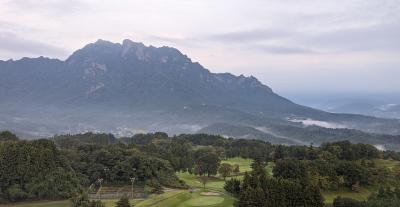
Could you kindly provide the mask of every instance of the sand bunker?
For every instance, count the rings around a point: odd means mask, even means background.
[[[203,192],[201,193],[200,194],[200,195],[205,196],[219,196],[222,194],[215,192]]]

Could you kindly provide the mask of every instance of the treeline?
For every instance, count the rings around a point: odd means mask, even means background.
[[[64,135],[57,135],[50,139],[53,140],[59,147],[67,149],[76,148],[83,145],[99,145],[103,146],[110,145],[118,143],[118,141],[113,134],[97,133],[87,132],[89,133],[80,134],[76,134],[72,135],[68,134]]]
[[[95,188],[101,183],[112,185],[130,185],[130,178],[135,178],[135,184],[141,186],[146,185],[158,190],[161,186],[180,187],[185,187],[184,183],[178,179],[172,166],[167,160],[147,154],[138,147],[130,146],[118,141],[113,141],[113,136],[108,134],[94,134],[90,133],[75,135],[58,136],[51,139],[43,139],[30,141],[20,140],[13,134],[9,132],[0,132],[0,202],[13,202],[26,200],[55,199],[67,199],[75,196],[79,196],[91,186]]]
[[[237,198],[236,206],[239,207],[261,206],[276,207],[295,207],[299,206],[308,207],[320,207],[324,206],[323,198],[318,187],[311,182],[308,176],[304,176],[301,171],[298,175],[296,171],[290,176],[274,172],[274,177],[269,177],[265,170],[265,164],[262,160],[256,159],[252,165],[252,173],[245,173],[243,180],[241,181],[234,179],[227,181],[224,187],[226,191],[227,191]]]
[[[28,199],[62,199],[69,198],[80,186],[80,182],[74,171],[51,140],[17,141],[17,139],[5,139],[8,141],[0,141],[0,201],[18,201]]]
[[[64,157],[67,159],[75,173],[81,178],[81,182],[86,186],[93,184],[97,184],[98,179],[102,178],[104,184],[114,184],[121,185],[130,183],[130,178],[135,178],[137,183],[157,185],[162,185],[172,187],[184,187],[184,184],[179,182],[174,170],[168,161],[163,159],[146,154],[134,147],[129,147],[123,144],[105,146],[95,145],[87,145],[81,146],[76,149],[64,150],[62,152]]]

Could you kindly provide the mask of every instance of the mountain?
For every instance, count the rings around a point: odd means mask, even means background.
[[[372,93],[365,93],[361,94],[357,93],[351,93],[349,94],[328,94],[305,94],[291,95],[292,99],[296,100],[296,102],[305,105],[322,110],[334,113],[339,113],[360,114],[377,117],[385,118],[400,119],[400,93],[384,93],[380,94]]]
[[[253,77],[237,76],[227,73],[212,73],[174,48],[148,46],[125,39],[122,44],[99,40],[76,51],[64,61],[42,57],[36,58],[24,58],[17,60],[0,61],[0,124],[0,128],[9,128],[26,137],[90,131],[110,131],[119,136],[128,136],[134,133],[150,131],[165,131],[171,133],[188,133],[206,130],[212,128],[215,132],[215,126],[228,126],[236,128],[229,136],[245,136],[242,130],[252,131],[247,136],[263,137],[262,139],[285,143],[303,143],[303,140],[293,140],[295,138],[274,134],[286,128],[293,128],[300,131],[310,125],[320,130],[327,130],[327,128],[348,128],[360,130],[370,133],[376,133],[396,135],[400,134],[400,121],[396,119],[384,119],[358,115],[330,113],[296,104],[289,100],[278,95],[270,88]],[[269,129],[269,134],[258,129]],[[328,129],[334,133],[340,129]]]
[[[364,115],[380,117],[387,118],[395,118],[399,119],[400,117],[400,104],[398,103],[386,102],[375,101],[377,102],[349,101],[341,104],[332,105],[327,110],[331,112],[341,113],[364,114]]]

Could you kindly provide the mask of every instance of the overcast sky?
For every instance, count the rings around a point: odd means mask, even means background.
[[[99,39],[121,42],[124,38],[142,42],[147,45],[161,46],[166,45],[175,47],[213,72],[230,72],[237,75],[242,74],[255,76],[281,94],[330,92],[331,93],[367,92],[380,93],[400,92],[400,0],[235,0],[73,0],[0,0],[0,59],[18,59],[24,56],[30,57],[45,56],[64,59],[75,50]]]

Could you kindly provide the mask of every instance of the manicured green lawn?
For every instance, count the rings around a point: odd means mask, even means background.
[[[171,206],[175,206],[181,202],[185,200],[190,199],[190,196],[186,195],[188,191],[184,190],[181,190],[177,191],[168,192],[158,195],[153,195],[147,199],[139,202],[134,206],[139,207],[145,207],[150,206],[154,207]]]
[[[396,168],[400,169],[400,161],[391,160],[375,159],[374,161],[377,166],[380,167],[385,167],[391,170],[395,169]]]
[[[182,180],[186,182],[185,183],[191,187],[202,189],[203,189],[203,185],[195,174],[190,174],[186,172],[187,173],[177,173],[178,177]],[[221,191],[223,191],[223,187],[225,183],[226,182],[222,179],[214,178],[210,178],[210,180],[206,185],[206,189]]]
[[[168,196],[168,198],[162,199],[158,198],[160,195],[154,197],[146,200],[135,205],[135,207],[193,207],[232,207],[233,205],[234,199],[228,195],[222,194],[218,196],[206,196],[200,195],[201,191],[193,193],[189,193],[188,191],[180,191],[172,195]]]
[[[200,196],[202,197],[193,198],[184,203],[189,206],[207,206],[219,204],[223,202],[224,200],[224,198],[219,196]]]
[[[167,200],[168,203],[161,203],[166,205],[161,205],[159,206],[188,207],[197,206],[220,207],[232,207],[235,199],[225,192],[223,188],[225,182],[221,177],[210,178],[210,181],[206,185],[205,190],[203,188],[202,184],[196,175],[191,174],[187,173],[177,173],[178,177],[184,181],[188,185],[199,190],[198,192],[192,193],[187,192],[173,198]],[[228,163],[232,165],[238,164],[241,173],[252,170],[250,166],[252,161],[251,159],[235,158],[231,158],[233,159],[223,160],[222,163]],[[219,192],[222,194],[219,196],[203,196],[200,194],[202,191],[209,191]],[[236,177],[240,178],[243,176],[238,176]]]
[[[252,160],[250,159],[245,159],[237,157],[236,158],[232,158],[227,160],[223,160],[222,163],[228,163],[232,165],[236,165],[235,164],[239,165],[239,169],[241,173],[248,172],[252,171],[251,170],[251,166]],[[181,180],[185,181],[186,184],[192,187],[199,188],[203,188],[202,184],[196,175],[185,173],[179,172],[181,173],[177,173],[177,175]],[[216,178],[211,178],[209,182],[206,185],[206,189],[217,191],[224,191],[223,189],[225,182],[221,177],[214,177]],[[270,164],[269,164],[266,169],[268,173],[272,172],[272,168],[271,168]],[[240,175],[238,176],[231,176],[239,179],[243,177]],[[225,179],[229,179],[232,177],[228,177]]]
[[[237,164],[238,165],[239,165],[240,172],[243,173],[247,171],[248,172],[250,172],[252,170],[251,167],[252,159],[246,159],[239,157],[234,157],[236,158],[231,158],[227,160],[224,160],[220,163],[227,163],[233,165]],[[266,167],[266,172],[270,175],[272,176],[272,171],[274,164],[273,162],[269,162]]]
[[[227,163],[233,165],[237,164],[239,167],[240,172],[246,172],[246,171],[250,172],[251,171],[251,167],[252,160],[250,159],[246,159],[238,157],[234,157],[236,158],[231,158],[227,160],[224,160],[220,163]]]

